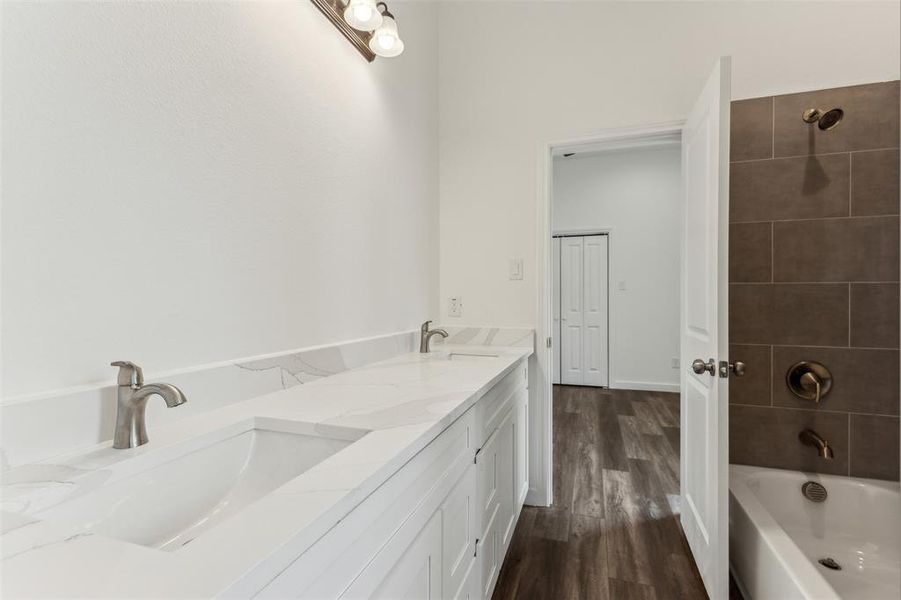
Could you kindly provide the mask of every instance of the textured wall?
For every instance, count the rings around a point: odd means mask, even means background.
[[[885,479],[899,478],[899,81],[737,101],[732,104],[730,267],[730,357],[748,363],[747,376],[730,380],[730,457],[732,462]],[[793,396],[784,381],[789,367],[800,360],[820,361],[832,371],[835,385],[819,406]],[[825,132],[799,118],[806,107],[843,107],[846,117],[834,130]],[[826,462],[797,440],[798,433],[807,426],[817,431],[834,446],[835,460]]]

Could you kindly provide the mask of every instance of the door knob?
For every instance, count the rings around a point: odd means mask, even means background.
[[[703,359],[695,359],[692,363],[692,367],[693,371],[697,374],[701,374],[707,371],[712,377],[715,373],[716,369],[716,364],[715,360],[711,357],[706,363]]]

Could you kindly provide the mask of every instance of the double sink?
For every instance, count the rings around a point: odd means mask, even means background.
[[[108,480],[101,485],[47,508],[35,508],[28,513],[39,520],[60,523],[84,533],[91,533],[173,553],[263,497],[359,440],[370,431],[363,429],[257,416],[162,449],[137,454],[119,463]],[[453,351],[430,353],[429,360],[468,361],[488,361],[499,358],[497,354]]]

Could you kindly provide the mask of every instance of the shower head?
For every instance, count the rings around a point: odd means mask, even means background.
[[[841,121],[844,115],[843,109],[837,107],[832,109],[826,110],[815,108],[805,110],[802,115],[803,122],[811,124],[816,122],[820,130],[826,131],[834,129]]]

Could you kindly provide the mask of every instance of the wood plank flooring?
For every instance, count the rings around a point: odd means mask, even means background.
[[[708,598],[678,522],[679,466],[679,405],[678,394],[554,385],[554,506],[549,508],[524,507],[493,596],[495,600],[519,598],[540,599],[690,600]]]

